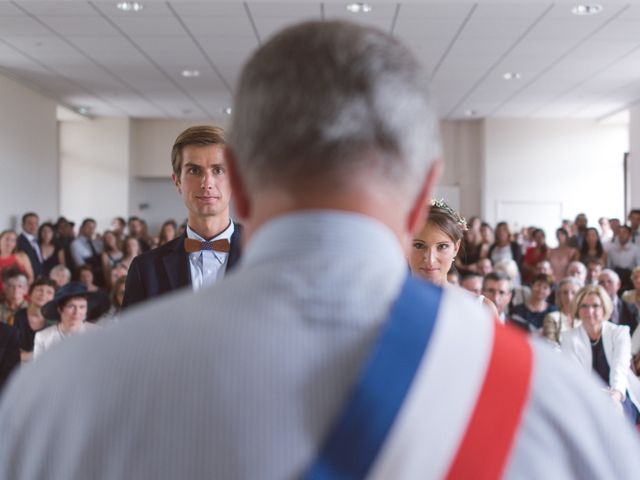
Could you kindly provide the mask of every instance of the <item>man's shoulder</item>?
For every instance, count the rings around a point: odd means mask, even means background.
[[[534,364],[529,399],[523,415],[522,425],[517,435],[514,451],[506,476],[513,478],[523,477],[534,478],[634,478],[640,467],[640,461],[637,457],[638,439],[626,420],[616,412],[609,398],[590,373],[585,371],[571,358],[552,348],[543,341],[531,339]],[[544,462],[545,458],[556,458],[555,462]],[[636,474],[629,476],[634,469]]]
[[[135,257],[132,262],[132,265],[150,265],[157,261],[157,260],[167,256],[167,255],[184,253],[185,257],[187,255],[182,246],[184,239],[182,235],[160,246],[151,249],[146,252],[140,254]]]

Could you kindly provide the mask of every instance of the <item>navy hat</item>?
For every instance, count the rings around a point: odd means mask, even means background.
[[[88,306],[87,313],[88,318],[95,317],[94,313],[96,309],[102,310],[104,305],[104,294],[102,295],[98,292],[89,292],[84,284],[77,282],[71,282],[57,289],[54,299],[44,305],[41,310],[44,317],[49,320],[59,320],[60,315],[58,308],[63,301],[71,298],[82,297],[87,299]]]

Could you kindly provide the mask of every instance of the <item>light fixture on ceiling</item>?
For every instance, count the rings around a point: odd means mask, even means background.
[[[141,2],[132,1],[134,2],[128,1],[122,1],[118,3],[117,4],[117,8],[122,11],[129,12],[137,12],[141,11],[144,7]]]
[[[186,69],[181,72],[182,76],[186,78],[192,78],[199,77],[200,75],[200,71],[195,69]]]
[[[506,72],[503,76],[504,79],[507,80],[518,80],[521,78],[521,74],[517,72]]]
[[[472,109],[469,109],[464,112],[465,116],[469,117],[473,117],[477,116],[477,111]]]
[[[370,13],[372,10],[372,6],[366,3],[360,2],[354,2],[356,3],[351,3],[346,6],[347,11],[351,13]]]
[[[91,109],[88,107],[84,106],[80,106],[75,109],[75,111],[79,114],[85,116],[89,115]]]
[[[229,115],[229,117],[232,113],[232,109],[231,107],[227,107],[222,110],[225,115]]]
[[[574,15],[583,16],[594,15],[600,13],[603,9],[602,5],[596,4],[576,4],[571,11]]]

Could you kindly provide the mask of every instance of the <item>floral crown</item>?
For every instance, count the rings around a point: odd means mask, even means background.
[[[467,222],[466,222],[465,218],[461,216],[454,210],[442,199],[431,199],[431,206],[438,208],[442,210],[448,214],[456,223],[460,227],[463,232],[468,230]]]

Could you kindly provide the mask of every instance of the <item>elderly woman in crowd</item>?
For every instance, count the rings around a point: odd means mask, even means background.
[[[69,283],[71,279],[71,273],[69,269],[64,265],[55,265],[49,274],[49,278],[51,278],[56,284],[58,288],[62,287]]]
[[[30,286],[29,295],[30,300],[28,306],[16,312],[14,319],[14,326],[17,331],[20,349],[20,353],[22,362],[26,362],[32,359],[34,345],[34,340],[36,333],[44,329],[48,325],[44,317],[41,310],[43,306],[53,299],[57,285],[53,280],[45,277],[40,277]]]
[[[13,326],[15,313],[28,305],[26,298],[29,287],[27,279],[24,273],[16,269],[9,269],[3,273],[2,280],[5,295],[4,300],[0,304],[0,322]]]
[[[574,277],[584,286],[586,282],[587,273],[587,268],[582,262],[578,261],[573,261],[567,266],[566,276]]]
[[[631,341],[628,327],[614,324],[608,321],[612,311],[612,305],[610,297],[602,287],[589,285],[579,291],[574,300],[574,316],[581,321],[581,325],[561,334],[561,347],[564,352],[573,356],[586,371],[593,370],[608,387],[608,392],[612,399],[624,410],[625,414],[635,423],[638,411],[635,395],[629,391],[630,381],[637,392],[638,380],[630,369],[631,355]]]
[[[42,354],[53,346],[71,336],[89,331],[98,327],[86,321],[90,311],[96,306],[96,294],[88,291],[84,285],[78,282],[71,282],[58,290],[53,300],[47,303],[42,310],[44,317],[49,320],[57,320],[57,323],[36,333],[34,340],[33,358],[37,360]]]
[[[582,286],[576,278],[570,277],[566,277],[559,282],[557,290],[556,299],[559,310],[546,315],[543,322],[543,336],[555,343],[559,344],[561,332],[562,333],[580,325],[580,320],[574,317],[573,305],[573,301],[577,293]]]

